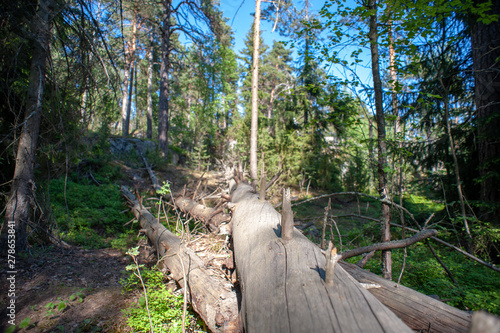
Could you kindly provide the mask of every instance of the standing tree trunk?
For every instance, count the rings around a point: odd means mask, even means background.
[[[378,160],[377,173],[378,171],[378,190],[381,200],[389,200],[387,182],[387,175],[385,169],[387,162],[386,134],[383,104],[382,85],[380,75],[378,45],[378,37],[377,6],[376,0],[369,0],[367,8],[374,13],[370,16],[369,27],[369,36],[371,54],[375,101],[377,128]],[[385,203],[381,203],[382,237],[382,242],[387,242],[391,240],[390,228],[391,214],[389,205]],[[388,279],[392,279],[392,267],[391,250],[382,251],[382,269],[384,278]]]
[[[496,20],[488,25],[478,21],[472,27],[471,37],[475,84],[475,95],[478,130],[479,169],[481,184],[481,201],[490,204],[494,207],[500,202],[500,172],[500,158],[500,135],[498,130],[500,126],[500,44],[500,21]],[[488,208],[483,213],[482,219],[500,221],[500,208]],[[500,2],[492,0],[492,8],[488,14],[500,14]]]
[[[169,81],[170,59],[171,46],[170,39],[172,32],[171,28],[172,0],[165,0],[163,3],[164,14],[162,32],[162,58],[160,72],[160,86],[159,109],[159,118],[158,131],[159,149],[161,156],[166,157],[168,150],[168,140],[169,118]]]
[[[394,129],[394,138],[397,143],[398,148],[398,152],[395,157],[395,160],[398,164],[396,169],[398,178],[397,183],[397,193],[399,197],[399,204],[403,206],[404,186],[404,177],[403,166],[404,162],[403,157],[403,142],[405,137],[402,133],[402,123],[399,111],[398,91],[397,86],[398,82],[394,34],[393,21],[391,17],[388,22],[389,52],[389,60],[391,84],[391,100],[392,112],[395,118]],[[400,213],[400,222],[403,226],[405,222],[404,214]],[[405,230],[403,227],[402,232],[402,237],[405,238]],[[388,16],[392,16],[392,7],[390,13],[389,11]],[[404,250],[406,256],[406,247]]]
[[[51,32],[50,31],[50,23],[52,18],[53,4],[51,0],[40,0],[38,10],[33,19],[33,29],[34,41],[28,89],[24,123],[19,141],[13,180],[10,196],[6,206],[5,221],[10,229],[15,228],[16,249],[20,250],[26,248],[27,243],[26,224],[29,217],[31,199],[35,186],[34,179],[34,170],[37,142],[39,134],[42,111],[43,88],[45,80],[46,63],[49,53]]]
[[[128,50],[128,54],[126,64],[124,82],[124,92],[122,102],[122,136],[129,136],[129,130],[131,110],[132,99],[132,95],[134,82],[135,58],[136,49],[137,41],[137,13],[138,11],[137,4],[135,4],[132,22],[132,40],[130,50]]]
[[[258,88],[259,66],[259,57],[260,35],[260,22],[261,0],[256,0],[253,43],[253,66],[252,70],[251,107],[251,126],[250,149],[250,177],[252,181],[256,181],[258,176],[257,149],[258,127]]]
[[[153,85],[153,69],[154,61],[153,57],[154,45],[154,30],[152,27],[150,34],[150,46],[147,50],[148,69],[147,76],[148,74],[147,86],[147,135],[146,133],[148,139],[152,139],[152,123],[153,115],[152,117],[153,105],[152,101]]]
[[[129,84],[131,72],[130,67],[131,69],[131,62],[130,51],[128,50],[128,46],[126,46],[125,55],[125,60],[124,75],[123,84],[122,107],[121,113],[122,119],[122,136],[128,136],[129,132],[129,119],[127,116],[129,97]]]

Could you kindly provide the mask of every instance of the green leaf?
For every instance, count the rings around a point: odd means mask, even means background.
[[[143,308],[145,307],[146,303],[145,297],[140,297],[138,301],[139,301],[139,305]]]
[[[65,302],[63,301],[61,301],[58,306],[58,310],[61,312],[64,311],[64,310],[66,307],[67,306]]]
[[[70,301],[74,301],[76,298],[76,297],[73,293],[69,298]]]
[[[435,98],[440,99],[442,98],[442,96],[428,93],[426,95],[431,98]]]
[[[10,328],[9,326],[5,332],[8,333],[13,333],[16,329],[16,325],[11,325]]]
[[[19,329],[20,327],[21,329],[29,326],[31,322],[31,318],[29,317],[25,317],[27,318],[23,319],[19,325]]]
[[[130,248],[126,253],[126,254],[131,256],[135,256],[139,255],[139,250],[138,252],[139,246],[136,247]]]
[[[51,309],[55,308],[56,306],[57,305],[51,302],[50,302],[46,304],[45,307],[45,308],[50,310]]]

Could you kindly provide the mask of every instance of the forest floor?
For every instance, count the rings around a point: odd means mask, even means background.
[[[25,259],[17,261],[16,300],[16,323],[20,323],[23,319],[30,318],[30,325],[18,332],[127,332],[127,327],[120,310],[126,308],[130,303],[134,301],[134,297],[123,295],[120,280],[124,275],[126,265],[131,261],[120,250],[110,249],[86,250],[78,247],[62,250],[51,247],[44,250],[38,249]],[[3,274],[0,287],[1,303],[5,305],[7,300],[7,276]],[[3,325],[4,331],[8,326],[4,320]],[[6,318],[7,313],[1,313],[2,318]],[[6,306],[2,306],[3,312],[5,312]]]
[[[139,291],[125,293],[124,288],[120,281],[131,275],[126,270],[126,266],[133,263],[132,258],[126,255],[123,250],[110,248],[98,249],[87,249],[77,246],[63,248],[51,246],[43,247],[31,247],[30,253],[19,255],[16,264],[16,315],[15,322],[18,326],[24,320],[29,320],[29,325],[14,332],[132,332],[122,312],[138,301],[143,294]],[[173,191],[180,191],[184,186],[188,189],[194,188],[199,177],[203,177],[203,172],[192,172],[180,167],[169,167],[167,171],[157,173],[159,179],[171,181]],[[139,191],[146,191],[151,186],[147,173],[144,169],[131,167],[116,161],[121,165],[125,180],[121,183]],[[0,318],[7,318],[7,311],[9,287],[8,274],[3,269],[0,273]],[[205,253],[197,253],[213,264],[217,261],[222,261],[219,254],[210,255],[207,237],[197,237],[199,241],[188,246],[198,252],[203,248]],[[140,248],[139,263],[149,267],[154,265],[156,257],[151,255],[155,250],[143,239],[139,241]],[[211,179],[200,186],[199,192],[215,186],[212,176],[207,174],[204,178]],[[0,320],[0,332],[5,332],[10,325],[4,320]],[[209,240],[215,244],[223,242],[219,239]]]
[[[127,308],[133,303],[137,303],[138,298],[142,296],[140,292],[124,293],[120,280],[126,278],[129,274],[125,269],[128,264],[132,263],[132,259],[120,250],[110,248],[90,250],[72,246],[66,249],[50,247],[44,249],[35,248],[30,255],[17,262],[16,297],[16,322],[18,324],[28,317],[31,323],[26,327],[15,332],[131,332],[121,311]],[[8,289],[7,274],[3,273],[0,277],[0,290],[2,309],[1,317],[6,318],[6,309]],[[138,258],[139,263],[150,266],[153,262],[146,262],[152,248],[141,240],[141,254]],[[9,326],[5,320],[0,325],[0,331],[4,332]]]

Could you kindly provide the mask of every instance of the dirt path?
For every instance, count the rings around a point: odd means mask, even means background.
[[[29,316],[31,325],[16,332],[130,332],[120,311],[129,305],[133,300],[121,294],[122,288],[119,282],[121,278],[125,277],[125,267],[131,261],[121,251],[113,249],[87,250],[75,247],[64,251],[54,249],[46,250],[38,250],[29,257],[16,261],[16,325]],[[4,331],[9,325],[6,310],[9,301],[8,294],[7,274],[3,270],[0,277],[0,303],[1,307],[0,316],[0,332]]]

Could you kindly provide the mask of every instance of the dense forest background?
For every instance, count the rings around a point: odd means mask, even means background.
[[[33,232],[37,227],[63,234],[78,244],[77,230],[93,233],[91,222],[58,222],[68,209],[68,199],[60,206],[51,206],[59,191],[66,193],[68,182],[91,182],[87,170],[101,170],[93,176],[111,188],[119,175],[109,164],[109,137],[133,137],[156,142],[158,148],[147,156],[159,168],[164,164],[180,164],[194,170],[211,170],[222,162],[250,166],[252,107],[252,73],[255,68],[254,49],[258,44],[257,145],[259,176],[269,179],[281,172],[279,185],[293,187],[302,198],[318,193],[358,192],[378,197],[373,214],[379,222],[363,229],[375,241],[401,238],[401,229],[389,223],[418,227],[387,202],[406,207],[421,224],[438,229],[440,237],[469,253],[493,264],[500,264],[500,4],[495,1],[355,1],[327,0],[319,12],[311,12],[310,1],[281,0],[262,3],[261,20],[271,22],[280,42],[265,43],[262,37],[254,44],[254,26],[249,26],[243,51],[235,51],[231,19],[225,17],[217,0],[147,1],[25,0],[2,3],[0,17],[0,97],[0,207],[4,207],[2,232],[5,236],[7,221],[14,221],[19,248],[48,241],[46,233]],[[431,287],[452,288],[460,298],[454,305],[500,312],[500,294],[490,290],[480,297],[478,291],[467,294],[450,283]],[[389,278],[398,278],[390,270],[390,251],[384,251],[382,274]],[[409,279],[420,288],[426,271],[438,266],[424,268]],[[485,273],[464,277],[461,268],[448,263],[462,279],[473,281]],[[394,252],[395,260],[406,258],[406,252]],[[369,81],[360,76],[361,70],[371,74]],[[299,216],[311,213],[303,208],[297,208]],[[413,260],[428,256],[421,250]],[[464,260],[448,253],[455,263]]]

